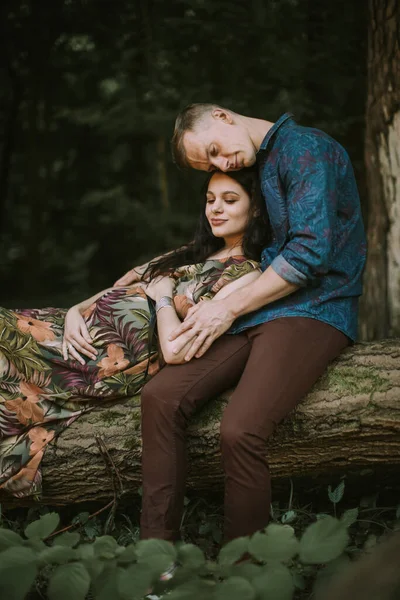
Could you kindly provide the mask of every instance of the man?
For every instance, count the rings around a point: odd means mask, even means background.
[[[276,123],[242,115],[213,104],[195,104],[186,108],[177,118],[172,143],[175,162],[180,166],[209,171],[216,169],[226,172],[257,164],[273,234],[271,242],[262,254],[262,275],[254,282],[222,299],[200,304],[190,310],[186,319],[174,334],[177,353],[187,343],[192,342],[186,356],[187,364],[166,367],[144,387],[142,396],[143,480],[142,538],[156,537],[172,541],[179,539],[179,527],[183,506],[186,465],[185,431],[190,418],[204,403],[224,390],[236,385],[221,422],[221,449],[225,480],[225,514],[224,541],[251,534],[267,525],[271,495],[266,442],[278,424],[300,401],[334,358],[356,338],[358,298],[362,290],[361,279],[365,261],[366,245],[358,194],[351,163],[345,150],[327,134],[315,129],[299,126],[290,114],[284,114]],[[117,284],[126,284],[134,280],[130,271]]]

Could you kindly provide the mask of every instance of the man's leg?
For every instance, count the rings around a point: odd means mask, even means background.
[[[244,535],[250,535],[268,524],[271,497],[269,468],[267,458],[267,439],[273,432],[279,422],[300,402],[329,364],[349,343],[348,338],[332,326],[309,318],[287,317],[257,326],[247,331],[252,348],[244,372],[225,410],[221,425],[221,447],[225,478],[225,541]]]
[[[193,413],[209,400],[237,383],[242,373],[247,360],[250,348],[246,334],[224,335],[216,341],[203,357],[182,365],[166,366],[143,388],[141,400],[142,410],[142,474],[143,482],[141,528],[141,539],[152,537],[173,541],[179,539],[179,530],[183,509],[186,472],[186,427]]]

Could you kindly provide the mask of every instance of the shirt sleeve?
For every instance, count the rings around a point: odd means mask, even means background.
[[[278,256],[272,261],[271,266],[277,274],[287,281],[299,286],[318,285],[320,277],[328,272],[332,253],[332,241],[337,213],[338,159],[337,150],[331,140],[315,134],[303,134],[289,147],[285,148],[279,167],[279,173],[286,195],[289,224],[289,239]]]

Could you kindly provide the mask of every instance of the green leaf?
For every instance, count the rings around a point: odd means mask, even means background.
[[[133,565],[125,569],[120,569],[117,574],[117,590],[123,600],[139,600],[146,594],[151,586],[153,579],[153,574],[151,569],[146,565]]]
[[[214,593],[213,598],[216,600],[254,600],[256,597],[256,593],[251,584],[246,579],[236,576],[232,576],[218,585]]]
[[[297,518],[297,514],[296,511],[290,510],[289,510],[282,515],[281,520],[282,524],[289,524],[293,522]]]
[[[306,581],[304,577],[301,573],[295,572],[292,575],[293,581],[295,588],[302,590],[306,590]]]
[[[248,551],[258,560],[267,562],[270,561],[285,561],[289,560],[298,553],[299,547],[299,543],[295,535],[294,529],[288,525],[281,525],[272,523],[266,529],[266,533],[256,532],[252,537],[250,541]]]
[[[266,569],[266,565],[258,565],[246,562],[233,566],[229,575],[234,575],[245,579],[251,581],[260,574]]]
[[[85,544],[80,544],[77,549],[76,552],[77,552],[77,556],[83,560],[90,559],[91,559],[95,556],[94,551],[94,545],[91,543],[87,543]]]
[[[76,532],[67,532],[59,535],[54,538],[53,545],[71,547],[71,548],[75,546],[79,543],[80,539],[80,534]]]
[[[123,552],[122,552],[118,555],[117,560],[118,564],[128,564],[134,561],[137,557],[135,544],[129,544],[125,549],[124,547]]]
[[[120,567],[116,567],[111,561],[106,563],[104,568],[98,577],[96,577],[91,586],[91,590],[96,600],[119,600],[120,597],[117,593],[117,581],[119,574],[124,570]],[[133,588],[133,581],[132,586]]]
[[[300,542],[300,560],[305,563],[318,564],[328,562],[336,558],[343,552],[347,545],[349,538],[345,525],[338,520],[328,515],[327,517],[312,524],[305,530]]]
[[[90,577],[85,567],[79,563],[70,563],[57,568],[50,579],[47,591],[48,600],[84,600],[89,590],[90,584]]]
[[[340,520],[347,528],[349,527],[356,522],[358,517],[359,511],[358,507],[351,509],[345,511],[341,516]]]
[[[213,582],[192,577],[190,581],[187,581],[178,586],[170,592],[167,595],[168,600],[203,600],[206,598],[210,597],[214,598],[213,593],[215,586]]]
[[[221,566],[224,565],[231,565],[243,556],[243,554],[247,552],[249,544],[249,536],[237,538],[224,545],[220,551],[218,557],[218,562]]]
[[[48,513],[40,517],[40,519],[33,522],[28,525],[25,530],[25,536],[29,539],[37,537],[43,540],[49,536],[56,529],[59,524],[60,519],[58,513],[52,512],[53,513]]]
[[[79,524],[83,525],[84,524],[88,521],[90,517],[90,513],[85,511],[80,513],[73,518],[71,522],[73,524]]]
[[[163,554],[170,558],[170,562],[173,562],[176,558],[177,553],[175,547],[171,543],[164,540],[154,539],[148,539],[146,540],[142,540],[137,543],[136,548],[137,555],[139,560],[147,558],[151,558],[155,555]]]
[[[118,548],[118,544],[115,538],[111,536],[105,535],[106,536],[97,537],[93,545],[94,551],[95,556],[109,559],[114,558],[116,549]]]
[[[19,546],[23,544],[23,540],[21,536],[15,532],[11,530],[5,529],[0,529],[0,552],[10,547]]]
[[[0,555],[0,597],[9,600],[24,600],[29,592],[34,582],[37,572],[37,559],[35,554],[32,549],[19,546],[15,546],[3,551]]]
[[[252,584],[257,593],[257,598],[260,600],[292,600],[295,587],[292,576],[288,568],[282,565],[276,564],[267,567],[266,571],[262,574],[253,579]]]
[[[72,548],[60,546],[53,546],[46,548],[40,552],[39,557],[40,561],[44,563],[57,564],[62,564],[76,558],[77,554]]]
[[[337,504],[343,497],[345,487],[345,483],[343,479],[340,483],[332,493],[332,489],[330,485],[328,487],[328,494],[329,498],[332,503]]]
[[[205,564],[205,559],[203,551],[198,547],[192,544],[182,544],[178,550],[177,557],[184,567],[195,569],[199,569],[201,567]]]

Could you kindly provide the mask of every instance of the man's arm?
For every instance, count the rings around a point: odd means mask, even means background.
[[[194,357],[198,358],[203,355],[215,340],[229,329],[235,319],[290,294],[299,289],[297,285],[287,282],[270,267],[255,280],[245,286],[235,290],[224,298],[215,298],[208,302],[200,303],[190,309],[185,320],[177,330],[170,336],[170,340],[176,340],[172,347],[173,352],[180,353],[183,347],[193,341],[192,345],[185,356],[186,362]]]
[[[216,338],[227,331],[236,318],[288,295],[303,287],[318,284],[318,280],[328,272],[333,245],[333,234],[337,217],[337,171],[339,163],[337,155],[339,147],[331,139],[313,134],[306,134],[295,140],[291,147],[286,148],[281,160],[279,173],[286,193],[290,237],[281,252],[257,281],[241,290],[233,293],[224,301],[212,300],[207,307],[198,306],[191,309],[183,324],[174,332],[172,339],[176,340],[175,350],[179,351],[194,336],[198,336],[185,358],[189,360],[193,356],[200,357],[210,346]]]

